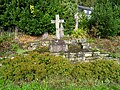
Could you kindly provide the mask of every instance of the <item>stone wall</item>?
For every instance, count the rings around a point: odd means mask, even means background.
[[[65,44],[64,42],[64,45],[71,45],[69,44],[74,45],[80,45],[84,46],[81,48],[83,49],[77,52],[69,52],[69,50],[67,51],[65,51],[65,47],[69,48],[66,46],[62,49],[64,49],[62,53],[62,51],[58,52],[54,51],[55,50],[51,51],[51,48],[53,48],[53,46],[50,47],[50,45],[54,42],[51,40],[45,40],[37,41],[29,43],[24,47],[22,48],[25,48],[29,50],[33,50],[37,49],[37,46],[44,46],[49,47],[50,52],[51,52],[55,55],[61,55],[65,58],[67,58],[71,61],[73,62],[82,61],[89,61],[97,59],[111,59],[120,61],[120,59],[116,59],[111,57],[110,56],[108,53],[104,53],[92,51],[90,46],[86,39],[78,39],[74,40],[70,39],[72,40],[64,40]],[[58,48],[60,45],[62,44],[58,45]],[[53,43],[56,45],[58,44]]]
[[[68,52],[70,53],[52,53],[57,56],[61,55],[62,57],[67,58],[71,61],[73,62],[86,61],[90,61],[98,59],[109,59],[109,60],[114,58],[110,57],[108,53],[92,52],[84,52],[72,53]]]

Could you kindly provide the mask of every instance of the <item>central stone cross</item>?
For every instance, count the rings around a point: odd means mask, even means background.
[[[59,15],[56,15],[56,20],[51,20],[51,23],[55,23],[56,29],[56,38],[59,39],[61,38],[61,30],[63,32],[61,28],[59,28],[60,24],[62,25],[63,22],[64,24],[64,20],[60,20],[59,17]]]

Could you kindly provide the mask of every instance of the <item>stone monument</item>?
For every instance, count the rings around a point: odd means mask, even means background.
[[[76,31],[78,28],[78,23],[79,25],[78,19],[79,21],[78,13],[76,13],[74,17],[75,17],[75,24],[76,22],[74,31]]]
[[[67,52],[68,50],[68,46],[69,45],[65,44],[64,40],[54,39],[56,40],[53,40],[49,47],[50,52],[56,52],[54,53],[63,52]]]
[[[60,20],[59,17],[59,15],[56,15],[56,20],[51,20],[51,23],[55,23],[56,29],[56,39],[61,39],[59,38],[63,37],[64,34],[63,29],[62,23],[64,23],[64,20]],[[61,28],[60,26],[61,23]]]

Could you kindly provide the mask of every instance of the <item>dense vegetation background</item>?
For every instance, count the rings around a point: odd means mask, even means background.
[[[96,90],[108,90],[110,89],[115,90],[119,90],[120,86],[119,87],[120,81],[120,65],[118,62],[111,60],[96,60],[92,62],[84,62],[74,63],[74,64],[70,62],[66,59],[59,56],[59,57],[52,55],[49,52],[45,53],[44,52],[48,51],[48,48],[38,48],[33,51],[28,51],[21,49],[21,46],[9,35],[5,34],[5,35],[0,37],[0,90],[17,90],[15,89],[21,90],[25,89],[52,90],[54,89],[59,90],[63,89],[64,90],[68,89],[73,90],[75,89],[78,90],[85,87],[86,88],[81,90],[85,90],[89,89]],[[77,4],[89,7],[94,7],[93,11],[89,20],[84,13],[79,24],[79,28],[77,32],[72,33],[73,36],[79,38],[86,36],[88,32],[90,36],[98,37],[99,36],[103,37],[114,36],[118,35],[120,32],[120,1],[118,0],[60,0],[0,0],[0,29],[5,31],[14,30],[16,27],[23,32],[30,35],[40,35],[44,33],[44,32],[48,32],[54,34],[55,32],[55,25],[51,24],[51,20],[55,19],[55,15],[58,14],[60,15],[60,18],[65,20],[64,26],[65,28],[65,34],[70,34],[73,30],[75,26],[74,14],[77,12]],[[102,41],[97,39],[92,46],[96,45],[101,49],[93,48],[95,50],[107,51],[110,52],[112,57],[118,58],[120,57],[119,53],[120,47],[119,43],[120,39],[114,38],[112,42],[106,39]],[[89,42],[93,42],[92,38]],[[11,58],[3,58],[7,56]],[[28,39],[30,37],[23,37]],[[87,33],[83,32],[86,30]]]
[[[54,19],[55,19],[55,15],[58,14],[61,16],[59,17],[65,20],[65,24],[64,25],[67,31],[69,28],[69,30],[74,28],[74,15],[76,7],[76,2],[73,0],[1,0],[0,3],[0,27],[6,29],[14,28],[15,26],[21,29],[28,34],[33,35],[39,35],[45,32],[54,33],[55,29],[55,25],[53,24],[51,24],[51,20]]]
[[[95,31],[97,36],[105,37],[112,36],[116,36],[119,32],[120,34],[120,17],[119,19],[120,13],[120,1],[116,0],[112,1],[114,0],[96,0],[96,1],[92,15],[92,17],[90,21],[89,20],[90,27],[88,28],[93,28],[90,30],[94,32],[95,34]]]
[[[120,82],[120,65],[118,62],[111,60],[96,60],[92,62],[84,62],[72,63],[68,60],[60,56],[55,56],[48,53],[29,52],[28,51],[27,55],[16,55],[14,58],[10,59],[11,58],[1,60],[0,63],[2,63],[2,67],[0,67],[0,86],[1,84],[0,88],[4,88],[8,87],[8,82],[10,86],[10,81],[14,83],[16,85],[22,86],[25,82],[26,84],[26,88],[30,83],[31,82],[37,82],[34,84],[36,85],[29,88],[37,88],[37,86],[39,82],[40,86],[46,84],[44,85],[49,85],[49,89],[51,87],[55,89],[53,90],[59,90],[64,87],[69,88],[71,89],[69,90],[73,90],[77,87],[80,88],[76,90],[81,90],[80,87],[80,86],[85,87],[85,86],[89,88],[96,87],[100,86],[101,84],[103,86],[113,88],[109,85],[115,86],[119,86]],[[110,89],[106,89],[100,88],[102,89],[97,89],[97,90],[108,90]],[[118,90],[117,87],[112,90]],[[96,90],[96,89],[91,89],[92,90]],[[66,89],[62,89],[63,90],[67,90]],[[45,89],[46,86],[44,86]],[[73,89],[70,88],[72,88],[73,86]],[[42,89],[37,89],[40,90]]]
[[[88,7],[92,7],[94,8],[92,12],[92,18],[86,21],[80,22],[80,25],[82,22],[84,26],[83,29],[86,29],[87,28],[88,33],[92,36],[99,36],[103,37],[114,36],[120,33],[120,17],[119,19],[120,13],[120,1],[118,0],[75,0],[32,0],[0,0],[0,28],[6,30],[13,29],[16,27],[17,27],[27,34],[34,35],[40,35],[44,33],[44,32],[55,33],[55,25],[53,24],[51,24],[51,20],[55,19],[55,15],[58,14],[60,15],[60,18],[65,20],[64,26],[66,35],[67,34],[71,34],[69,33],[74,30],[75,24],[74,15],[77,11],[77,5],[83,5]]]

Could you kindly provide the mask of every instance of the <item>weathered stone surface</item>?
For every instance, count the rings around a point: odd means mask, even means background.
[[[53,40],[49,47],[50,52],[67,52],[68,50],[68,45],[66,44],[65,43],[63,40],[59,40],[55,39],[57,40]]]
[[[83,49],[89,49],[90,47],[89,43],[82,43]]]
[[[109,56],[109,54],[107,53],[102,53],[98,56],[105,57]]]
[[[64,36],[63,27],[64,26],[59,27],[61,23],[61,26],[63,22],[64,24],[64,20],[60,20],[59,15],[56,15],[56,20],[51,20],[51,23],[55,23],[56,29],[56,38],[59,39]]]
[[[89,57],[91,56],[92,58],[92,52],[84,52],[84,56],[86,57],[90,56]]]
[[[48,37],[48,32],[45,32],[42,36],[42,40],[49,38]]]
[[[28,50],[35,50],[38,45],[37,43],[31,43],[29,47],[28,46]]]
[[[93,52],[93,56],[99,56],[100,54],[100,52]]]

